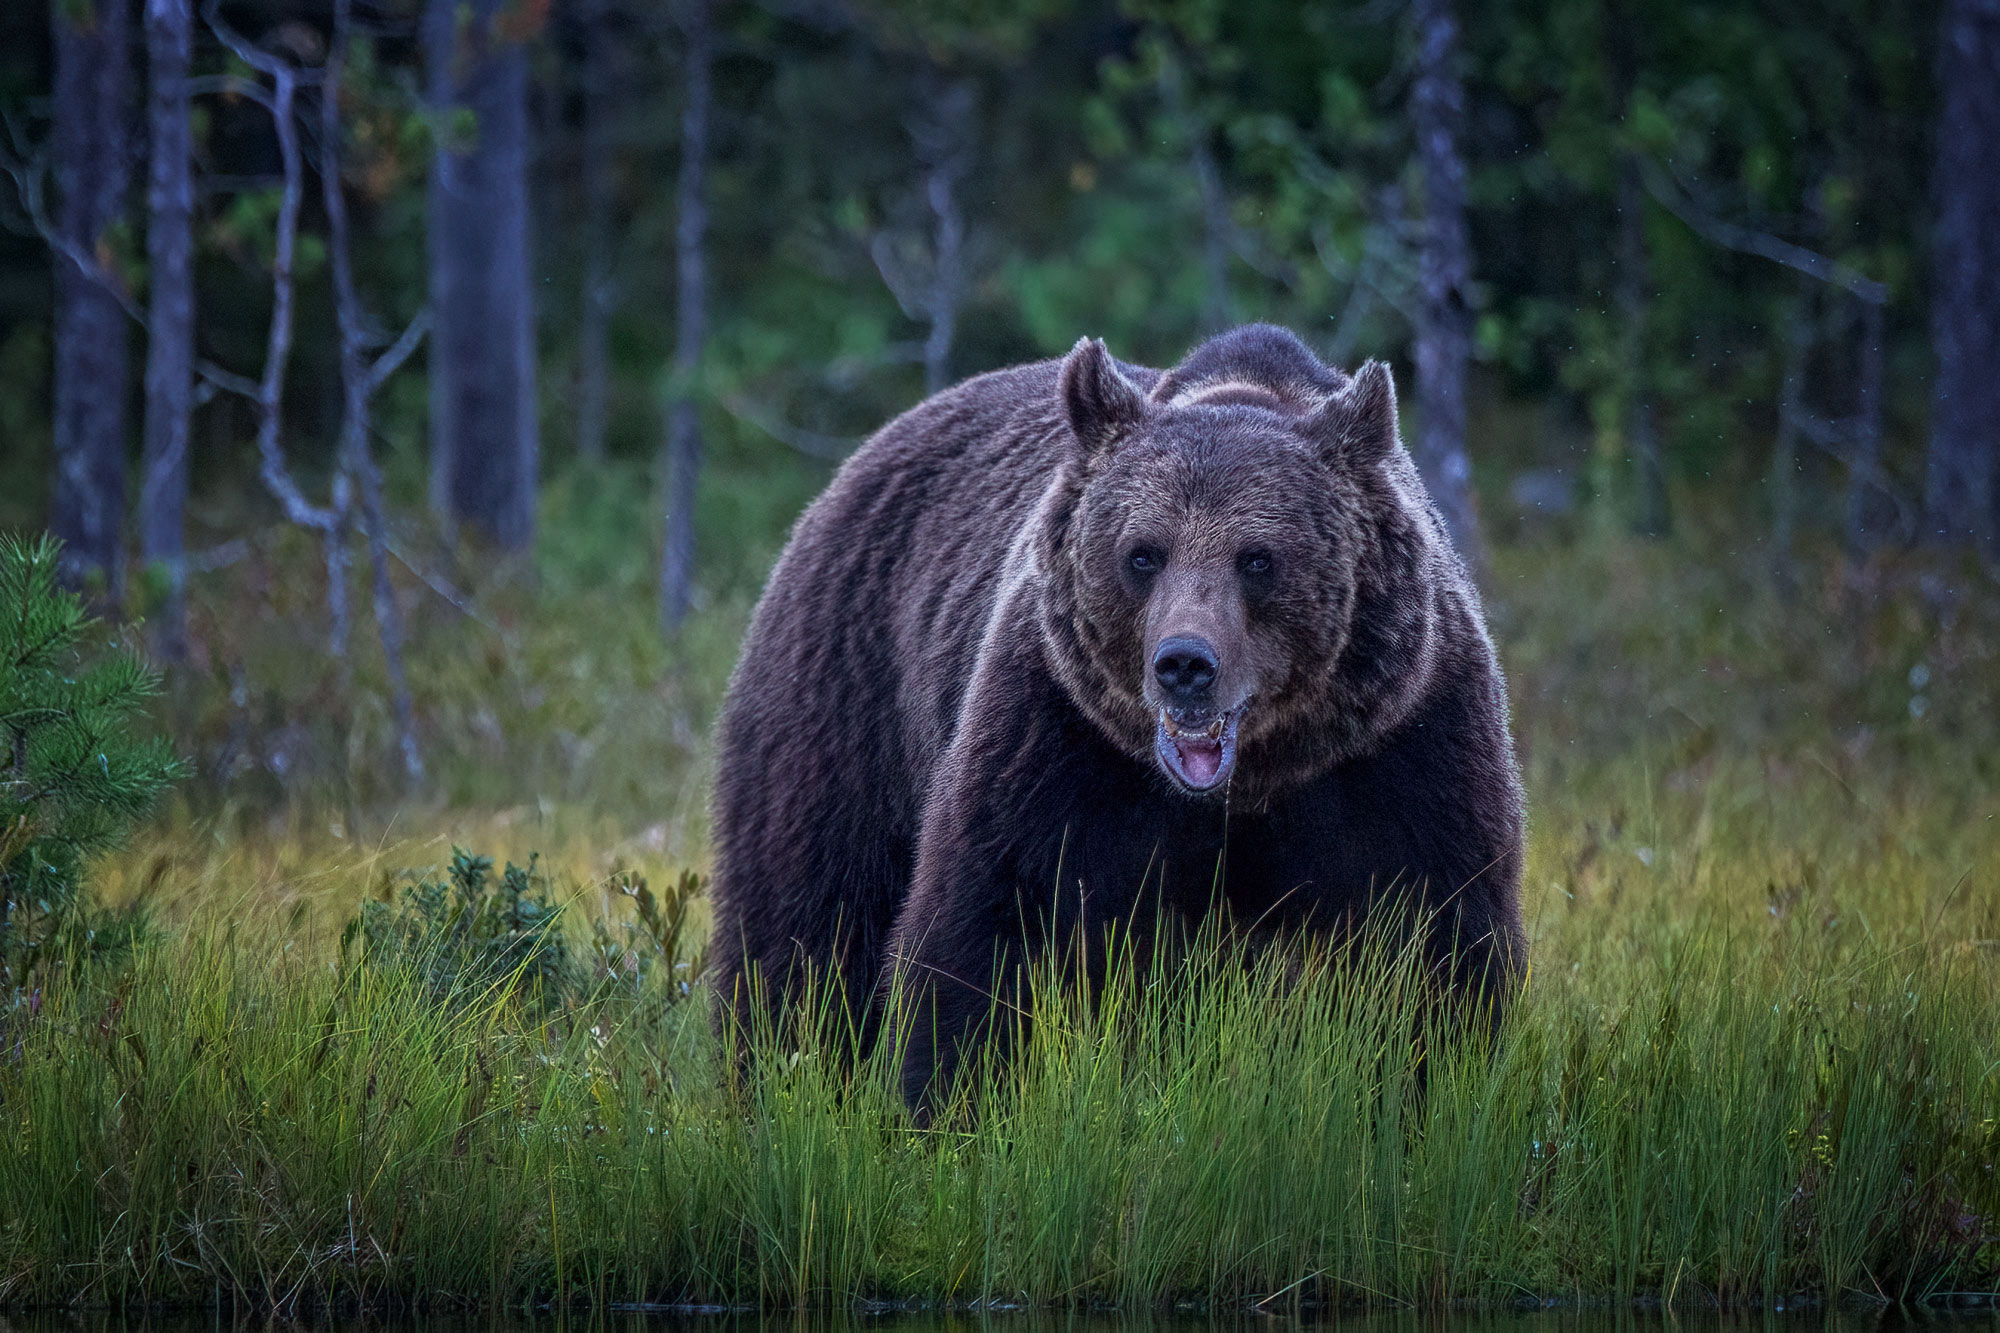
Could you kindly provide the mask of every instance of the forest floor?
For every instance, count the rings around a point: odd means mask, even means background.
[[[1783,586],[1719,532],[1686,531],[1671,542],[1541,541],[1496,552],[1490,610],[1511,683],[1533,810],[1525,891],[1533,968],[1493,1050],[1411,1037],[1406,970],[1386,956],[1277,975],[1214,955],[1190,978],[1133,978],[1088,1013],[1052,984],[1026,1054],[965,1113],[919,1128],[901,1110],[883,1057],[851,1069],[822,1029],[732,1087],[695,981],[702,907],[674,934],[679,872],[704,864],[705,735],[748,604],[723,597],[671,648],[653,635],[640,576],[543,569],[536,587],[447,589],[465,610],[419,609],[412,667],[433,798],[398,801],[384,706],[360,706],[329,727],[329,669],[296,652],[310,598],[246,561],[195,619],[215,645],[184,670],[165,711],[207,775],[97,875],[108,904],[144,902],[152,926],[139,944],[0,1017],[0,1304],[706,1302],[786,1307],[897,1301],[1248,1305],[1658,1299],[1676,1307],[1812,1299],[1949,1303],[2000,1284],[2000,596],[1979,577],[1903,561],[1803,560]],[[502,946],[560,937],[563,973],[537,991],[516,983],[537,964],[451,935],[395,888],[456,845],[539,866],[530,904],[490,897]],[[543,896],[568,906],[550,935],[530,921]]]

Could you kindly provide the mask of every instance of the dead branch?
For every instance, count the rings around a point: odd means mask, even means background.
[[[833,436],[792,426],[773,410],[739,395],[724,395],[718,402],[730,415],[808,457],[825,461],[837,461],[845,458],[864,441],[859,437]]]
[[[369,416],[371,395],[420,342],[428,320],[420,313],[385,355],[369,363],[366,322],[353,277],[348,220],[339,168],[340,128],[338,98],[351,21],[351,0],[334,0],[332,37],[319,98],[322,202],[327,217],[343,394],[340,468],[358,482],[361,504],[361,524],[370,557],[374,616],[389,678],[405,775],[413,782],[422,780],[424,768],[416,737],[413,704],[404,663],[402,620],[389,575],[382,481],[369,444]],[[334,534],[332,543],[344,545],[344,534]]]
[[[1867,278],[1834,259],[1762,231],[1719,219],[1701,209],[1686,192],[1656,162],[1641,157],[1642,179],[1651,196],[1698,235],[1723,248],[1771,260],[1818,280],[1842,288],[1866,303],[1878,305],[1886,303],[1889,293],[1886,284]]]
[[[419,310],[396,340],[368,369],[366,383],[370,396],[399,369],[421,344],[428,333],[430,325],[430,312],[427,306]]]

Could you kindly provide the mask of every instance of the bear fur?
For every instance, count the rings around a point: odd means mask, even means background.
[[[1087,338],[1065,358],[984,374],[926,400],[889,424],[855,454],[800,520],[755,614],[719,723],[712,980],[729,1016],[777,1021],[809,976],[830,976],[863,1027],[891,969],[910,985],[904,1090],[914,1103],[944,1078],[1027,958],[1061,938],[1100,941],[1111,926],[1143,938],[1165,917],[1195,918],[1222,900],[1234,920],[1285,931],[1341,931],[1390,898],[1429,910],[1431,947],[1452,988],[1496,1012],[1524,959],[1518,900],[1525,812],[1503,682],[1476,590],[1400,442],[1391,373],[1372,361],[1351,377],[1326,366],[1286,330],[1252,325],[1208,340],[1168,373],[1120,363]]]

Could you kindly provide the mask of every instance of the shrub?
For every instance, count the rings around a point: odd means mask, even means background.
[[[600,976],[608,988],[624,987],[636,995],[665,968],[668,984],[662,991],[669,1003],[685,997],[701,969],[704,951],[688,944],[691,908],[705,890],[698,873],[683,869],[674,887],[662,898],[651,891],[645,877],[621,868],[613,876],[612,887],[633,905],[634,918],[615,926],[601,919],[593,923],[592,949]]]
[[[105,643],[81,599],[57,585],[59,543],[46,537],[29,540],[0,536],[0,949],[0,996],[11,995],[65,942],[99,948],[107,941],[91,920],[81,886],[87,858],[115,844],[185,769],[164,741],[134,738],[128,727],[158,686],[158,677],[137,655],[114,640]]]
[[[444,878],[426,874],[404,889],[397,901],[367,901],[343,934],[343,953],[360,943],[359,960],[364,966],[409,968],[418,974],[431,997],[446,1004],[463,1004],[501,990],[545,1008],[559,1008],[574,1000],[583,985],[557,921],[558,908],[541,890],[533,856],[525,868],[508,863],[496,882],[492,859],[455,848]]]
[[[553,900],[532,856],[526,868],[509,863],[496,879],[493,859],[456,848],[444,876],[422,875],[391,901],[368,901],[343,934],[343,952],[351,954],[356,945],[364,966],[411,969],[432,999],[455,1008],[503,993],[542,1012],[566,1009],[620,992],[636,998],[664,968],[669,985],[659,989],[669,1003],[685,996],[699,959],[682,957],[691,906],[701,893],[700,877],[686,871],[664,900],[652,893],[644,877],[622,870],[613,879],[619,895],[633,903],[634,918],[621,924],[594,921],[588,951],[575,949],[560,926],[561,907]]]

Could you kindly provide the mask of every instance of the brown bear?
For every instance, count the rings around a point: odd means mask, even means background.
[[[1381,362],[1345,376],[1278,327],[1248,326],[1207,341],[1169,373],[1114,361],[1100,341],[1083,339],[1065,358],[981,375],[920,403],[871,438],[802,517],[758,607],[719,723],[713,985],[737,1018],[781,1016],[807,975],[836,976],[854,1017],[866,1016],[888,968],[912,986],[904,1090],[914,1103],[944,1078],[1025,961],[1056,938],[1096,940],[1224,906],[1235,919],[1288,930],[1339,930],[1392,896],[1427,907],[1436,959],[1455,988],[1495,1011],[1524,955],[1518,905],[1524,811],[1503,683],[1477,593],[1399,439],[1393,378]]]

